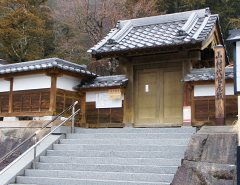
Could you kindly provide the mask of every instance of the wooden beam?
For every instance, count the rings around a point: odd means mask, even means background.
[[[201,50],[203,50],[209,46],[209,44],[211,44],[214,40],[215,34],[214,33],[216,28],[214,26],[214,30],[213,28],[209,35],[205,40],[205,41],[202,42]]]
[[[91,88],[83,88],[77,91],[84,92],[88,92],[103,91],[108,91],[110,89],[117,89],[121,88],[121,89],[126,87],[126,85],[122,85],[124,86],[119,86],[105,87]]]
[[[196,81],[186,82],[189,84],[193,86],[196,85],[210,85],[215,84],[215,81],[213,80],[210,80],[206,81]],[[225,84],[229,84],[233,83],[233,79],[226,79],[225,82]]]
[[[0,113],[0,117],[14,117],[29,116],[52,116],[54,113],[51,111],[47,111],[43,112],[21,112],[5,113]]]
[[[86,93],[78,90],[77,93],[78,95],[82,97],[85,96]]]
[[[215,47],[215,98],[216,124],[218,126],[225,125],[225,50],[223,46],[221,45],[219,45]]]
[[[130,60],[130,58],[128,57],[121,57],[117,60],[119,60],[119,66],[122,67],[126,67],[126,65]]]
[[[51,77],[53,75],[55,75],[57,77],[62,77],[63,75],[63,73],[59,73],[55,72],[57,73],[51,72],[53,73],[47,73],[44,75]]]
[[[158,55],[148,56],[134,57],[133,60],[132,64],[134,65],[145,64],[153,63],[166,62],[171,62],[182,61],[187,59],[188,60],[201,60],[201,52],[199,51],[188,52],[188,54],[186,50],[186,53],[176,53],[166,54]]]

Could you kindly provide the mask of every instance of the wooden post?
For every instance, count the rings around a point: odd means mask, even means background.
[[[56,111],[56,88],[57,78],[55,74],[54,73],[51,77],[51,83],[50,98],[50,104],[49,111],[53,111],[55,115]]]
[[[216,124],[217,126],[221,126],[225,125],[225,50],[223,46],[221,45],[217,45],[219,46],[215,46],[215,108]]]
[[[83,96],[81,96],[80,100],[81,98],[81,103],[80,101],[81,105],[81,112],[82,114],[81,123],[86,123],[86,92],[83,92]]]
[[[124,118],[123,122],[126,123],[133,123],[134,121],[134,117],[133,100],[133,70],[133,66],[130,61],[126,64],[126,77],[129,78],[128,84],[127,84],[126,88],[126,92],[124,102]]]
[[[191,106],[191,91],[188,84],[186,83],[188,82],[184,82],[183,87],[184,92],[183,94],[184,98],[183,96],[184,101],[183,99],[183,103],[184,109],[187,105],[188,107]],[[185,74],[189,74],[191,69],[191,62],[190,60],[186,60],[184,61],[183,62],[183,78],[187,75]],[[184,121],[183,119],[183,126],[191,126],[191,121]],[[191,110],[190,108],[189,110]]]
[[[9,111],[7,112],[12,113],[13,111],[13,78],[8,78],[10,79],[4,79],[10,81],[10,85],[9,98]]]

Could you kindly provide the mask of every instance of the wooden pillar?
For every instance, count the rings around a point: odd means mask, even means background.
[[[10,82],[9,100],[9,106],[8,113],[12,113],[13,111],[13,78],[5,78],[3,79]]]
[[[81,109],[82,117],[80,122],[82,123],[86,123],[86,92],[84,92],[80,94],[82,94],[82,95],[80,99],[81,103],[80,101],[81,105]]]
[[[221,45],[217,45],[219,46],[215,46],[215,109],[216,115],[215,113],[216,119],[216,124],[217,126],[221,126],[225,125],[225,50],[223,46]]]
[[[188,109],[190,105],[191,107],[191,89],[187,83],[188,82],[184,82],[183,87],[184,85],[183,90],[184,90],[183,97],[183,105],[186,109],[186,106]],[[191,62],[191,60],[186,60],[184,61],[183,62],[183,78],[187,75],[185,74],[189,74],[192,67]],[[189,121],[183,120],[183,126],[192,126],[191,121]]]
[[[129,78],[128,85],[127,83],[126,89],[126,93],[124,97],[124,118],[123,122],[126,123],[134,123],[134,113],[133,96],[133,80],[134,76],[133,65],[130,60],[129,62],[126,63],[126,77]]]
[[[50,98],[50,104],[49,111],[53,111],[55,116],[56,110],[56,88],[57,78],[55,74],[52,74],[51,77],[51,83]]]

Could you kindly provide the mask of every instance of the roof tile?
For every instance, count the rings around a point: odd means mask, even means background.
[[[126,75],[116,75],[112,76],[107,76],[97,77],[93,79],[86,80],[82,80],[80,84],[72,88],[77,89],[85,89],[90,88],[107,87],[122,86],[128,83],[128,78],[126,78]]]
[[[200,69],[192,69],[190,74],[188,74],[181,80],[184,82],[196,81],[200,81],[215,80],[215,68],[204,68]],[[233,67],[225,67],[225,79],[232,79],[234,78]]]
[[[218,20],[218,15],[211,15],[208,9],[201,9],[192,11],[173,14],[163,15],[152,17],[142,18],[138,19],[134,19],[123,21],[119,21],[117,28],[113,31],[106,37],[100,42],[87,52],[94,54],[115,51],[119,51],[124,50],[141,48],[148,47],[154,47],[156,43],[157,46],[166,45],[175,45],[187,43],[192,43],[193,37],[194,35],[197,37],[194,40],[201,42],[205,40],[210,33],[216,23],[217,18]],[[114,36],[119,39],[119,41],[116,40],[115,44],[107,47],[108,40]],[[187,31],[183,30],[186,34],[182,36],[177,36],[180,30],[184,28],[188,29]],[[205,19],[206,25],[203,27],[202,25]],[[118,38],[122,36],[124,38]],[[198,32],[198,34],[194,34]]]
[[[96,77],[98,75],[86,71],[86,66],[84,65],[80,65],[76,64],[63,60],[56,58],[48,58],[50,59],[45,59],[33,61],[17,63],[5,65],[1,65],[0,68],[0,74],[13,73],[25,71],[36,70],[50,68],[54,67],[54,66],[58,68],[77,73],[80,73],[85,74],[92,77]]]

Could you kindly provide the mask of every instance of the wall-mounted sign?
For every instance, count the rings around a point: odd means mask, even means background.
[[[105,92],[97,92],[96,95],[96,108],[115,108],[122,107],[122,100],[121,96],[119,99],[109,99],[109,93]]]
[[[121,89],[109,89],[108,93],[109,95],[109,99],[120,99],[121,97]]]

